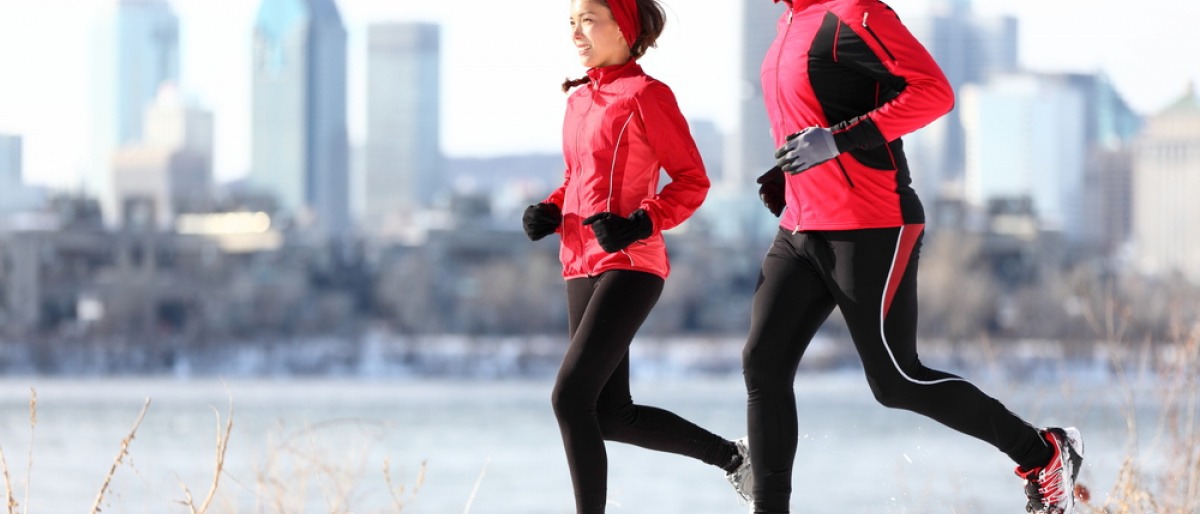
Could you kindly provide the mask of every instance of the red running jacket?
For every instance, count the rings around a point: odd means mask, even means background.
[[[877,0],[792,0],[778,22],[778,33],[763,62],[761,76],[766,106],[777,149],[784,144],[787,136],[813,125],[832,128],[841,156],[799,174],[787,176],[786,209],[779,223],[788,230],[840,230],[890,227],[924,223],[924,211],[912,185],[900,137],[921,128],[951,110],[954,100],[951,86],[929,53],[909,32],[891,8]]]
[[[646,75],[638,64],[632,60],[625,64],[588,70],[590,82],[569,95],[563,127],[564,183],[543,201],[559,205],[562,213],[560,258],[565,279],[597,275],[605,271],[619,269],[649,272],[666,279],[670,266],[661,232],[681,224],[702,204],[710,185],[702,160],[671,90],[664,84]],[[608,211],[625,217],[640,208],[647,211],[653,224],[652,235],[610,255],[600,247],[590,226],[582,226],[582,221],[593,214]],[[665,169],[671,181],[659,191],[660,169]]]

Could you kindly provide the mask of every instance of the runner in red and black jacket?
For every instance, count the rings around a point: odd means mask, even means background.
[[[777,150],[777,166],[759,178],[762,201],[781,219],[779,231],[762,264],[743,361],[748,397],[749,446],[756,514],[788,513],[798,429],[793,383],[797,367],[809,342],[835,307],[843,314],[874,394],[882,405],[918,412],[949,427],[992,444],[1017,462],[1019,475],[1026,479],[1027,507],[1033,513],[1060,513],[1072,510],[1072,487],[1084,452],[1077,429],[1036,429],[962,378],[923,366],[916,351],[917,305],[917,263],[924,225],[923,209],[912,184],[900,137],[927,125],[953,108],[953,91],[938,65],[888,6],[877,0],[790,0],[778,23],[778,33],[762,64],[762,87]]]

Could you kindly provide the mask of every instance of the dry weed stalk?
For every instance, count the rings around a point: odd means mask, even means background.
[[[321,512],[338,513],[357,511],[352,504],[366,467],[368,452],[365,448],[356,449],[344,445],[337,449],[337,456],[332,456],[318,444],[318,436],[321,431],[344,425],[359,425],[361,420],[334,420],[315,424],[305,424],[304,428],[284,436],[279,442],[269,443],[266,463],[257,470],[257,494],[260,504],[257,510],[282,514],[304,512],[310,497],[310,488],[314,483],[327,507]]]
[[[469,514],[470,510],[490,463],[490,456],[485,462],[477,479],[464,509],[464,514]]]
[[[30,420],[30,436],[27,454],[27,465],[25,481],[25,495],[24,499],[23,512],[28,513],[29,505],[29,495],[32,470],[34,439],[35,431],[37,420],[37,394],[35,389],[30,388],[31,395],[29,404]]]
[[[2,447],[0,447],[0,472],[2,472],[5,485],[6,495],[6,501],[8,514],[15,514],[15,509],[17,505],[11,485],[8,468]]]
[[[34,443],[34,435],[37,421],[36,410],[36,391],[31,387],[31,396],[29,405],[30,411],[30,426],[31,430],[30,434],[29,447],[27,455],[27,462],[25,482],[25,492],[23,508],[24,512],[28,513],[30,481],[30,477],[32,468],[32,450]],[[6,506],[8,514],[15,514],[16,508],[21,505],[16,501],[10,478],[6,460],[2,448],[0,448],[0,471],[2,471],[5,486],[6,502]]]
[[[393,485],[390,469],[390,459],[385,459],[383,465],[383,474],[390,495],[396,508],[396,512],[399,513],[403,511],[405,504],[404,496],[405,490],[403,484],[398,487]],[[424,482],[427,465],[427,461],[422,461],[418,472],[416,481],[410,494],[408,501],[410,502],[415,498]]]
[[[217,435],[215,449],[215,468],[211,484],[205,498],[199,507],[195,505],[191,492],[186,485],[181,483],[185,496],[185,501],[180,502],[189,507],[190,514],[202,514],[206,512],[215,496],[224,467],[226,453],[233,423],[233,400],[230,394],[229,399],[229,409],[224,429],[222,430],[220,412],[213,408],[216,417]]]
[[[136,432],[145,416],[151,402],[150,398],[147,398],[129,434],[122,440],[120,449],[109,470],[105,477],[100,489],[89,513],[95,514],[101,511],[100,506],[117,468],[122,462],[125,456],[128,455],[128,448],[135,436]]]

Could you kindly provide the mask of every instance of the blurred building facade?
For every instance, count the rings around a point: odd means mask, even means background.
[[[272,217],[287,217],[300,226],[310,226],[326,234],[337,234],[349,227],[349,146],[347,130],[347,33],[334,0],[262,0],[254,27],[252,55],[252,138],[250,182],[256,187],[276,197],[282,212]]]
[[[1200,102],[1193,87],[1189,87],[1187,93],[1175,103],[1148,119],[1144,132],[1137,145],[1134,160],[1133,187],[1135,250],[1135,264],[1142,272],[1154,275],[1181,274],[1193,283],[1200,284],[1200,206],[1195,199],[1196,192],[1200,190]]]
[[[164,88],[157,101],[146,110],[145,135],[141,144],[123,146],[113,157],[114,191],[122,224],[150,225],[163,230],[171,228],[178,213],[204,212],[212,208],[213,117],[210,112],[186,104],[172,88]]]
[[[994,202],[1027,202],[1041,230],[1061,233],[1066,242],[1087,247],[1115,248],[1130,236],[1126,223],[1131,205],[1126,199],[1129,168],[1127,155],[1140,121],[1102,75],[1025,73],[996,74],[985,82],[964,87],[959,102],[966,143],[963,195],[970,212],[985,213]]]
[[[966,86],[983,83],[994,74],[1016,72],[1019,68],[1017,51],[1019,27],[1016,19],[1010,16],[989,16],[974,12],[970,0],[935,0],[930,7],[930,12],[923,16],[900,15],[912,33],[927,49],[942,69],[958,97],[958,107],[924,128],[904,137],[906,156],[909,160],[914,186],[924,201],[929,227],[934,229],[943,222],[954,224],[963,221],[952,219],[957,211],[938,212],[942,200],[961,201],[964,195],[963,182],[967,167],[967,137],[964,125],[961,97]]]
[[[22,178],[23,161],[22,150],[22,138],[14,135],[0,134],[0,213],[13,210],[18,200],[15,193],[22,188],[23,183]]]
[[[112,156],[121,146],[139,143],[143,137],[145,109],[154,99],[163,83],[177,83],[179,79],[179,20],[166,0],[117,0],[106,7],[95,29],[92,58],[93,92],[92,147],[87,167],[83,172],[81,186],[84,193],[98,198],[109,223],[116,221],[117,201],[113,193]]]
[[[380,23],[369,26],[367,36],[367,128],[363,219],[360,226],[379,235],[394,233],[411,223],[417,211],[430,205],[435,197],[446,190],[445,165],[440,142],[440,33],[438,25],[425,23]]]
[[[736,191],[744,191],[758,188],[754,181],[759,175],[774,166],[774,145],[761,86],[761,74],[762,60],[777,34],[776,26],[783,11],[784,5],[756,0],[742,0],[737,66],[738,82],[735,91],[737,95],[737,125],[727,143],[721,177],[713,177],[714,184]]]

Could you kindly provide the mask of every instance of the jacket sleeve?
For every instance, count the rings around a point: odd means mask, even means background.
[[[875,110],[832,127],[839,149],[844,151],[856,148],[872,148],[888,143],[927,125],[951,110],[954,104],[953,90],[941,69],[929,53],[902,23],[894,11],[882,2],[872,1],[858,4],[863,7],[845,20],[854,31],[839,38],[836,57],[839,63],[876,80],[886,92],[890,91],[892,97]]]
[[[640,207],[649,213],[656,231],[668,230],[682,223],[699,208],[706,196],[710,185],[702,159],[672,92],[666,85],[656,81],[650,83],[638,98],[638,109],[652,151],[671,180],[656,196],[643,200]]]

